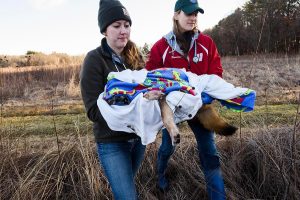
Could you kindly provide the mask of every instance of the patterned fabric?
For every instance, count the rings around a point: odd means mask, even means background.
[[[115,74],[111,74],[108,76],[108,80],[103,98],[105,100],[111,105],[128,105],[137,95],[141,93],[145,93],[152,90],[159,90],[167,95],[169,93],[173,91],[180,91],[195,96],[196,92],[194,87],[190,85],[188,76],[185,72],[179,69],[175,68],[162,68],[154,70],[148,72],[146,78],[143,83],[125,82],[120,80],[116,78]],[[201,97],[204,104],[209,104],[215,99],[219,101],[221,105],[235,112],[248,112],[253,110],[255,105],[256,94],[254,90],[249,89],[241,95],[235,98],[231,99],[217,99],[204,92],[201,93]]]
[[[217,100],[221,103],[221,105],[226,107],[228,109],[235,112],[248,112],[253,111],[255,104],[256,94],[254,90],[248,89],[244,94],[238,97],[231,99],[224,100],[220,99],[216,99]],[[210,104],[215,98],[212,97],[208,94],[204,92],[201,93],[201,99],[202,97],[203,104]]]
[[[231,110],[235,112],[249,112],[254,110],[256,95],[255,91],[248,89],[244,94],[238,97],[233,99],[223,100],[218,99],[218,100],[222,105]]]
[[[158,90],[166,94],[167,94],[173,91],[179,91],[193,95],[195,95],[194,88],[189,84],[189,80],[186,74],[182,70],[174,68],[160,68],[162,69],[153,70],[148,72],[145,81],[142,83],[133,83],[121,81],[117,79],[113,74],[109,76],[105,91],[104,98],[110,105],[128,105],[137,95],[141,93],[145,93],[152,90]]]

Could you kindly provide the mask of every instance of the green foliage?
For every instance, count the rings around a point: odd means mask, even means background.
[[[29,50],[26,52],[26,55],[31,55],[38,54],[40,53],[35,51]]]
[[[150,47],[146,42],[143,47],[140,48],[140,50],[142,54],[144,57],[148,57],[150,51]]]

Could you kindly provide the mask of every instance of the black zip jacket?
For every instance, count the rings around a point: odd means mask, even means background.
[[[138,137],[136,134],[116,131],[111,130],[108,126],[106,122],[101,114],[97,105],[97,100],[100,94],[104,91],[104,87],[107,82],[107,77],[110,72],[115,71],[121,71],[125,69],[124,67],[120,65],[116,66],[112,60],[112,55],[104,37],[101,42],[101,46],[89,52],[86,56],[83,63],[80,74],[80,85],[82,97],[85,107],[87,113],[87,117],[93,122],[93,130],[96,142],[101,142],[105,143],[110,142],[117,142],[126,141]]]

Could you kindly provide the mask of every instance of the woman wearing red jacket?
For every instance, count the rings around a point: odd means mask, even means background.
[[[173,30],[155,43],[151,49],[149,59],[146,65],[146,70],[151,70],[164,67],[183,68],[199,75],[206,74],[215,74],[221,77],[223,71],[220,58],[215,44],[210,37],[201,33],[197,28],[197,12],[204,13],[203,9],[198,6],[197,0],[177,0],[174,11],[173,22]],[[194,123],[191,119],[188,123],[192,130],[195,136],[199,153],[200,161],[205,177],[208,195],[210,199],[214,200],[221,199],[226,199],[223,179],[221,171],[219,158],[214,139],[214,133],[204,129],[200,124]],[[171,139],[166,129],[163,129],[162,134],[162,143],[159,149],[158,154],[157,167],[159,180],[158,181],[159,189],[166,190],[169,185],[165,176],[168,160],[176,148],[172,145]]]

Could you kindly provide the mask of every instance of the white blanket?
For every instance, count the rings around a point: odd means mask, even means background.
[[[128,105],[124,105],[120,106],[116,105],[109,105],[103,98],[103,93],[101,93],[97,101],[97,104],[102,115],[111,129],[117,131],[124,131],[130,133],[135,133],[141,137],[142,144],[146,145],[154,142],[157,134],[163,126],[163,121],[162,123],[160,108],[157,100],[148,100],[144,98],[142,93],[135,97],[133,101]],[[193,118],[202,105],[201,93],[205,92],[214,98],[223,100],[235,98],[245,93],[249,88],[245,88],[235,87],[218,76],[216,75],[203,75],[199,76],[190,72],[183,71],[188,75],[191,86],[195,87],[196,96],[182,92],[176,91],[169,93],[166,98],[168,104],[174,113],[175,123],[178,123]],[[127,70],[120,72],[112,72],[116,79],[138,83],[143,83],[147,73],[146,70],[135,71]]]

